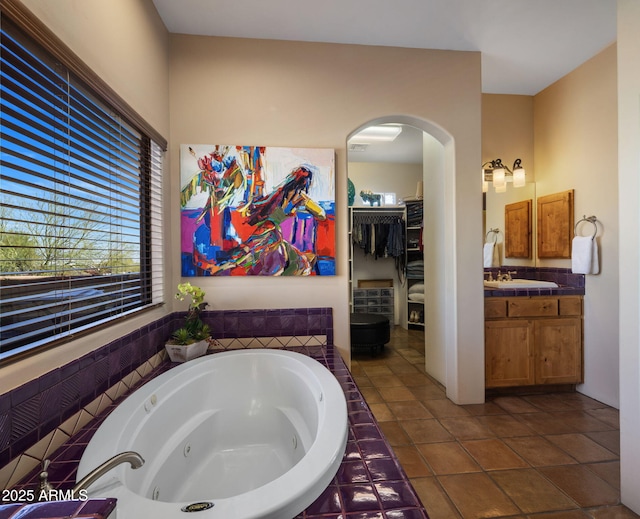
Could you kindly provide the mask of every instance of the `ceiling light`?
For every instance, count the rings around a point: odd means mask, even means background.
[[[372,141],[385,142],[390,142],[395,140],[402,131],[402,126],[394,125],[380,125],[368,127],[359,132],[352,137],[348,142],[368,142]]]

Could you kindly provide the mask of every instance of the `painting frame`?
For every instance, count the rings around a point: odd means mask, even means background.
[[[206,276],[335,276],[335,150],[330,148],[307,148],[198,144],[182,144],[180,151],[181,273],[183,277]]]

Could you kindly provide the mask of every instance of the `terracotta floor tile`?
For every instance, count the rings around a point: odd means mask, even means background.
[[[415,396],[409,389],[404,386],[400,386],[396,387],[379,387],[378,390],[382,397],[385,402],[413,401],[417,400]]]
[[[355,361],[352,355],[352,357],[351,367],[350,371],[352,375],[364,375],[364,372],[363,367],[356,359]]]
[[[620,454],[620,434],[619,430],[614,430],[610,431],[602,431],[585,433],[585,435],[593,440],[597,443],[619,456]]]
[[[503,397],[496,397],[492,399],[493,403],[501,407],[510,413],[532,413],[539,412],[539,409],[520,397],[513,396],[505,396]]]
[[[415,375],[420,373],[418,369],[413,364],[403,359],[400,361],[389,362],[388,366],[394,374],[401,375],[404,380],[405,375],[411,374]]]
[[[456,442],[445,442],[441,443],[436,443],[422,444],[418,445],[418,449],[422,454],[435,475],[455,474],[459,473],[480,472],[481,468],[467,452]]]
[[[506,411],[504,409],[492,402],[488,402],[481,404],[470,404],[461,406],[470,414],[475,416],[498,415],[506,415]]]
[[[533,430],[523,423],[517,420],[513,416],[506,414],[502,415],[496,415],[482,416],[478,417],[478,421],[483,425],[491,430],[496,436],[501,437],[526,436],[530,436],[534,434]]]
[[[620,476],[620,461],[611,461],[609,462],[595,463],[585,465],[591,470],[616,489],[620,490],[621,483]]]
[[[604,408],[590,409],[586,411],[590,415],[610,425],[615,429],[619,429],[620,425],[619,415],[619,411],[617,409],[606,407],[608,408]]]
[[[640,518],[640,516],[632,511],[626,507],[622,505],[617,505],[619,506],[605,507],[590,511],[594,519],[636,519]]]
[[[389,367],[385,364],[376,364],[370,363],[372,364],[364,364],[362,365],[364,373],[369,377],[373,379],[378,377],[385,376],[393,375],[393,373]]]
[[[395,374],[390,373],[383,375],[374,375],[369,377],[376,388],[391,387],[404,387],[401,379]]]
[[[384,402],[380,394],[375,387],[363,387],[359,388],[367,403],[370,405],[374,403],[379,403]]]
[[[521,397],[527,402],[538,408],[541,411],[569,411],[575,408],[554,394],[540,394],[538,395],[530,395]]]
[[[420,420],[400,421],[400,424],[407,433],[413,442],[417,444],[422,443],[427,443],[448,441],[452,441],[453,438],[449,432],[435,419],[429,419],[425,420]]]
[[[400,425],[397,421],[391,421],[389,422],[381,422],[379,425],[385,437],[391,446],[406,445],[411,444],[411,439],[405,431]]]
[[[360,389],[361,388],[366,387],[370,387],[373,385],[371,380],[366,374],[362,373],[363,374],[356,374],[352,375],[354,380]]]
[[[606,505],[614,505],[619,504],[619,491],[616,489],[583,465],[567,465],[569,466],[547,467],[542,467],[538,469],[553,483],[575,501],[577,502],[580,507],[592,507]]]
[[[540,436],[532,436],[528,437],[524,437],[504,438],[505,443],[524,459],[534,467],[576,464],[576,460],[544,438]]]
[[[369,405],[369,406],[375,418],[378,422],[395,421],[395,417],[389,408],[386,403],[373,403]]]
[[[437,400],[446,398],[445,392],[437,386],[431,384],[426,386],[420,387],[415,387],[409,386],[409,388],[414,395],[415,395],[417,399],[423,402],[431,400]]]
[[[510,448],[509,446],[499,439],[486,439],[484,440],[478,440],[460,441],[461,444],[482,467],[485,470],[501,470],[513,468],[528,468],[530,465]]]
[[[521,512],[499,487],[484,473],[472,473],[452,475],[438,476],[438,480],[464,519],[474,519],[507,516],[518,514]]]
[[[431,385],[429,378],[424,374],[419,372],[417,373],[413,373],[403,374],[401,378],[404,384],[408,387],[420,387],[424,386]]]
[[[583,434],[574,433],[576,434],[550,435],[546,436],[547,439],[558,447],[566,452],[581,463],[586,463],[602,461],[609,461],[618,459],[617,455],[601,446]]]
[[[547,435],[548,434],[558,434],[575,432],[575,429],[565,422],[561,421],[558,417],[551,413],[541,412],[536,413],[528,413],[515,415],[519,420],[539,434]]]
[[[554,413],[554,415],[560,420],[568,424],[576,432],[584,432],[603,431],[615,429],[617,428],[591,415],[593,411],[574,410],[574,411]]]
[[[524,469],[520,470],[504,470],[492,472],[490,476],[498,485],[515,503],[524,513],[533,513],[554,510],[560,510],[577,509],[578,505],[544,477],[536,469]]]
[[[474,519],[497,517],[507,519],[640,519],[637,515],[620,505],[620,466],[619,411],[576,392],[541,394],[492,396],[483,404],[457,406],[447,399],[444,387],[425,372],[424,332],[393,327],[391,342],[378,354],[372,357],[367,351],[352,356],[352,373],[387,440],[392,446],[432,519]],[[585,460],[598,460],[580,464],[572,455]],[[547,437],[556,437],[553,444]]]
[[[558,398],[562,398],[564,402],[572,406],[576,409],[591,409],[606,408],[607,406],[598,401],[580,393],[576,392],[568,392],[566,393],[558,394]]]
[[[427,408],[435,417],[440,418],[459,416],[470,416],[468,411],[460,406],[458,406],[448,399],[440,399],[436,400],[427,400],[423,402]]]
[[[411,478],[411,482],[419,498],[424,505],[430,519],[460,519],[461,517],[438,482],[434,477],[426,477],[422,478]]]
[[[570,511],[564,511],[545,513],[537,514],[529,516],[528,515],[528,519],[592,519],[592,516],[588,514],[581,510],[574,510]]]
[[[424,461],[416,447],[411,445],[406,446],[400,446],[392,447],[405,472],[409,478],[431,476],[432,472]]]
[[[466,416],[462,417],[441,418],[440,423],[457,439],[472,439],[491,438],[496,436],[489,428],[485,426],[475,417]]]
[[[395,417],[399,420],[405,420],[426,419],[433,418],[433,415],[425,408],[423,404],[416,400],[409,401],[389,402],[388,406]]]

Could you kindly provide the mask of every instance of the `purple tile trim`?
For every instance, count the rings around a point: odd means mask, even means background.
[[[543,281],[552,281],[558,284],[559,288],[522,289],[507,290],[503,289],[497,290],[484,289],[484,297],[502,297],[525,296],[556,295],[585,295],[585,275],[572,273],[571,269],[563,268],[541,267],[517,267],[503,266],[499,268],[485,268],[483,273],[488,274],[490,271],[495,278],[500,270],[504,273],[508,271],[517,271],[512,276],[518,278],[531,279]]]
[[[114,510],[116,503],[116,499],[93,499],[85,502],[75,501],[64,501],[44,503],[21,504],[21,503],[0,506],[0,519],[45,519],[62,518],[67,519],[82,518],[101,519],[105,518]]]
[[[0,469],[32,446],[110,387],[121,380],[163,348],[172,331],[180,325],[185,312],[168,315],[67,364],[0,396]],[[217,338],[254,336],[261,337],[303,335],[326,335],[330,344],[333,340],[332,308],[316,308],[255,310],[205,311],[202,318],[212,327],[212,337]]]
[[[341,466],[332,482],[318,499],[296,519],[428,519],[426,512],[379,427],[338,352],[333,346],[296,347],[294,350],[308,355],[324,364],[336,375],[345,392],[349,417],[349,432],[347,445]],[[57,488],[69,488],[73,485],[78,462],[91,437],[99,425],[117,405],[113,405],[54,453],[49,470],[51,483]],[[168,362],[161,365],[145,378],[143,383],[170,369],[172,365]],[[33,488],[37,480],[37,469],[18,487]]]

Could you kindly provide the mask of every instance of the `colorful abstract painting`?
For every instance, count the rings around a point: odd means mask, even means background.
[[[288,276],[335,275],[335,154],[333,149],[294,148],[216,145],[181,145],[180,154],[181,197],[181,246],[182,276]]]

